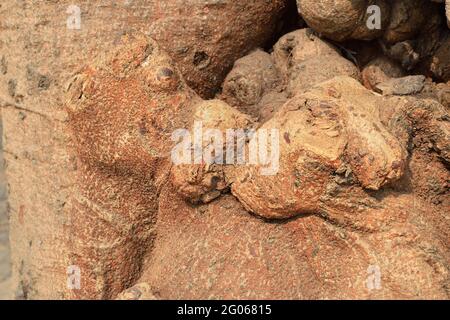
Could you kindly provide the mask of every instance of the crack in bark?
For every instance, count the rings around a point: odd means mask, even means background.
[[[5,99],[0,98],[0,108],[6,108],[10,107],[21,111],[26,112],[37,115],[43,118],[48,121],[52,121],[65,122],[58,119],[49,117],[48,115],[29,109],[14,102],[3,100]]]

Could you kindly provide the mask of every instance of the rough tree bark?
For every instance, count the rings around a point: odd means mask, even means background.
[[[411,78],[391,79],[388,71],[362,72],[338,53],[343,49],[324,42],[311,30],[305,29],[284,35],[274,47],[272,54],[251,50],[265,44],[279,28],[278,19],[289,1],[176,0],[94,1],[34,1],[8,0],[0,5],[0,101],[4,127],[3,143],[9,187],[13,281],[16,298],[113,298],[146,291],[150,298],[449,298],[448,209],[449,118],[443,91],[433,84],[427,100],[412,96]],[[256,176],[256,167],[211,166],[204,163],[177,167],[169,161],[171,132],[176,128],[189,128],[194,121],[203,121],[211,128],[247,128],[261,123],[263,129],[281,128],[281,167],[277,178]],[[368,266],[376,266],[383,271],[383,287],[373,293],[366,283]],[[357,34],[362,30],[348,30],[359,15],[351,7],[343,11],[345,37],[335,36],[336,41]],[[433,68],[447,80],[446,45],[439,46]],[[73,265],[81,268],[81,290],[69,290],[67,268]],[[308,24],[314,24],[306,8],[318,2],[297,0]],[[221,98],[226,101],[200,99],[213,97],[235,61],[235,66],[226,77]],[[411,97],[396,96],[393,91],[406,89]],[[361,79],[383,95],[371,91],[361,85]],[[424,77],[414,78],[423,90]],[[372,39],[364,34],[354,38]],[[334,1],[322,1],[334,7]]]
[[[64,245],[67,235],[64,231],[68,224],[69,197],[71,193],[71,173],[76,170],[66,150],[67,140],[64,129],[66,114],[62,109],[64,85],[67,78],[98,50],[106,50],[114,45],[114,40],[121,28],[107,21],[127,20],[127,11],[122,8],[83,1],[79,5],[82,10],[82,29],[69,29],[66,23],[70,13],[66,13],[71,1],[39,2],[8,1],[1,4],[1,55],[2,67],[0,95],[4,125],[4,145],[9,193],[13,279],[16,298],[67,298],[66,269],[69,263]],[[141,17],[131,24],[137,28],[145,28]],[[143,1],[137,1],[143,6]]]
[[[71,295],[67,290],[67,268],[70,264],[65,244],[73,234],[66,232],[70,227],[71,198],[74,192],[73,174],[77,169],[76,164],[67,151],[68,139],[64,128],[68,116],[63,109],[64,87],[72,74],[101,52],[108,52],[114,47],[124,32],[133,30],[150,33],[172,49],[171,53],[177,61],[184,61],[185,71],[191,84],[202,94],[209,95],[216,90],[236,58],[270,39],[272,30],[276,30],[277,18],[285,7],[285,0],[274,1],[268,6],[266,1],[254,1],[250,3],[237,3],[233,1],[107,1],[30,1],[8,0],[0,3],[0,100],[4,124],[4,147],[9,187],[9,195],[13,273],[13,284],[17,298],[66,298]],[[98,283],[98,294],[90,297],[106,297],[102,292],[103,283]],[[187,13],[196,19],[176,23]],[[211,74],[218,74],[214,80],[207,77]],[[81,17],[81,24],[77,25],[78,12]],[[272,28],[261,28],[261,25],[272,25]],[[235,47],[229,45],[232,40]]]

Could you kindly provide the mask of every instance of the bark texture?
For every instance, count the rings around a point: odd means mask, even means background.
[[[83,0],[76,3],[68,1],[34,1],[28,2],[11,0],[0,4],[1,27],[0,58],[1,73],[0,95],[4,125],[4,146],[8,180],[10,188],[11,234],[14,285],[17,297],[32,298],[65,298],[69,296],[66,283],[66,269],[71,263],[64,243],[74,240],[68,230],[74,222],[70,213],[74,204],[71,198],[75,192],[73,173],[81,170],[67,150],[69,140],[65,130],[68,113],[63,109],[65,87],[73,74],[101,52],[107,52],[116,47],[124,33],[135,31],[150,33],[162,43],[179,63],[190,84],[202,94],[209,95],[216,90],[236,58],[256,46],[263,45],[275,32],[279,17],[285,6],[285,1],[239,3],[232,1],[112,1],[101,2]],[[109,297],[102,289],[109,280],[98,280],[97,287],[99,293],[89,297]],[[83,221],[79,227],[85,229],[87,221]],[[81,19],[79,27],[76,19],[79,12]]]
[[[80,222],[95,216],[91,223],[101,230],[101,240],[93,227],[77,231],[83,244],[94,250],[79,250],[79,262],[92,280],[102,276],[96,272],[100,260],[106,275],[114,274],[108,293],[115,297],[119,288],[118,280],[139,283],[120,294],[119,298],[173,298],[186,299],[227,298],[408,298],[423,297],[441,299],[448,297],[448,226],[441,212],[449,206],[446,165],[449,161],[449,125],[446,108],[435,100],[401,96],[393,92],[385,96],[370,91],[340,68],[342,75],[319,81],[307,88],[292,89],[290,82],[298,79],[280,78],[281,87],[290,92],[290,97],[259,129],[280,128],[280,168],[274,176],[264,176],[259,173],[262,165],[239,166],[201,163],[181,166],[173,163],[169,154],[175,144],[170,138],[174,128],[193,128],[195,121],[202,121],[206,126],[221,130],[228,128],[251,128],[257,125],[251,118],[219,100],[204,101],[189,89],[169,59],[153,40],[137,37],[106,58],[95,62],[76,76],[69,92],[69,124],[78,161],[83,169],[79,171],[86,206],[76,208]],[[258,52],[236,63],[246,84],[229,91],[231,101],[241,101],[250,88],[264,87],[268,78],[256,76],[261,70],[244,66],[259,57],[264,62],[271,58]],[[372,264],[384,271],[383,287],[373,292],[366,287],[367,270]],[[432,162],[433,179],[440,190],[432,191],[433,186],[421,183],[428,173],[421,171],[424,161]],[[296,68],[296,62],[278,61],[279,70],[298,70],[300,77],[309,75],[309,68]],[[92,296],[97,289],[94,282],[86,284],[83,295]],[[134,268],[143,271],[139,276],[125,280],[125,276],[135,275]],[[250,101],[245,99],[237,109],[246,110]],[[155,235],[151,242],[137,242],[150,236]],[[320,39],[301,44],[315,46]],[[129,185],[136,187],[130,200]],[[436,196],[433,204],[425,197]],[[97,218],[109,222],[103,226]],[[315,59],[306,57],[304,63]]]
[[[448,299],[450,284],[450,229],[447,216],[450,206],[450,158],[449,85],[435,83],[423,76],[407,76],[408,72],[422,64],[426,74],[448,81],[448,30],[442,31],[442,14],[432,15],[427,21],[415,9],[429,7],[430,1],[298,1],[300,12],[312,29],[300,29],[282,36],[269,53],[258,48],[272,38],[287,1],[131,1],[80,1],[81,28],[72,20],[78,10],[67,1],[10,1],[0,4],[0,100],[4,126],[3,143],[9,189],[13,278],[16,298],[149,299],[260,299],[414,298]],[[238,165],[200,162],[179,165],[172,160],[176,129],[194,131],[198,122],[211,129],[279,129],[280,163],[274,176],[261,176],[261,164]],[[382,38],[376,57],[366,56],[364,66],[337,40]],[[361,26],[367,5],[375,3],[391,14],[383,22],[383,32],[369,32]],[[75,274],[67,272],[80,270],[80,288],[67,286]],[[381,286],[368,283],[374,267],[379,271]],[[241,142],[247,155],[253,139],[231,142],[235,148]],[[207,139],[200,142],[201,148],[209,148],[213,142]],[[413,3],[414,8],[404,21],[404,13]],[[199,146],[188,145],[183,147],[194,152]],[[322,40],[321,32],[333,41]]]

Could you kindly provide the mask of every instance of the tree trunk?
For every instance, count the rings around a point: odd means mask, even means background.
[[[71,6],[72,1],[19,1],[9,0],[0,4],[0,70],[0,97],[4,127],[4,150],[9,188],[10,228],[13,274],[12,280],[16,298],[35,299],[60,299],[72,296],[67,287],[69,262],[67,245],[75,235],[65,231],[71,230],[70,201],[74,188],[73,177],[76,169],[74,160],[67,151],[68,139],[65,128],[66,114],[63,107],[64,99],[64,87],[71,75],[94,56],[113,47],[125,27],[143,31],[148,25],[145,1],[135,1],[130,5],[116,5],[116,1],[77,1],[77,7]],[[77,8],[81,9],[79,26]]]
[[[149,33],[158,40],[179,64],[188,82],[205,95],[215,92],[235,60],[247,52],[271,39],[288,0],[243,2],[225,1],[216,2],[200,1],[165,1],[153,0],[99,1],[81,0],[74,2],[66,0],[40,1],[7,0],[0,3],[0,101],[4,124],[4,146],[9,193],[13,279],[16,297],[32,299],[67,298],[73,296],[67,282],[76,270],[70,269],[70,245],[82,241],[72,232],[80,227],[72,225],[73,197],[77,192],[77,167],[75,159],[68,150],[70,139],[66,132],[67,114],[64,108],[64,88],[73,74],[96,56],[115,47],[124,33],[130,30]],[[91,298],[109,297],[103,292],[104,283],[97,283],[97,294],[87,294]],[[205,14],[211,14],[213,18],[203,19]],[[214,60],[208,57],[209,50],[214,56]]]

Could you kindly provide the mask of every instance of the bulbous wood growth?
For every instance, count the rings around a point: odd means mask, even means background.
[[[42,35],[27,36],[23,32],[40,28],[28,22],[21,30],[24,53],[14,58],[10,46],[5,56],[9,67],[2,80],[22,73],[19,83],[4,103],[5,147],[11,190],[12,243],[15,284],[26,298],[137,299],[448,299],[450,283],[450,226],[447,218],[450,207],[450,101],[448,39],[444,4],[427,1],[297,1],[298,11],[309,27],[297,29],[299,23],[283,26],[285,8],[293,8],[293,2],[164,1],[135,2],[123,12],[134,12],[147,4],[154,21],[144,15],[126,23],[132,29],[113,37],[103,30],[106,40],[88,41],[88,47],[70,43],[72,56],[57,57],[44,44]],[[34,55],[25,44],[38,38],[51,62],[38,61],[40,73],[26,73],[22,63]],[[380,6],[382,28],[374,31],[366,28],[368,5]],[[80,268],[80,284],[77,288],[67,287],[67,266]],[[47,35],[57,24],[54,16],[43,27]],[[9,45],[17,31],[6,32]],[[29,141],[49,149],[44,151],[33,148]],[[52,75],[48,88],[43,78],[44,74]],[[43,3],[39,10],[47,11],[53,6]],[[39,88],[24,89],[35,80]],[[2,98],[12,88],[1,87]],[[17,24],[18,14],[6,21]],[[19,0],[8,7],[19,9]],[[40,181],[46,194],[38,191]],[[52,63],[64,58],[64,65]],[[35,102],[35,109],[25,108]],[[379,278],[374,283],[373,270]]]
[[[404,195],[406,181],[419,179],[407,174],[411,154],[421,152],[410,145],[413,138],[428,143],[431,149],[426,153],[442,166],[449,161],[449,124],[446,110],[438,101],[396,96],[383,96],[368,90],[358,82],[360,75],[356,68],[350,72],[346,62],[314,80],[313,69],[295,68],[297,64],[315,63],[316,56],[305,53],[329,49],[328,60],[342,61],[337,52],[317,38],[296,42],[304,48],[293,47],[289,58],[276,50],[270,55],[256,52],[238,62],[225,83],[223,97],[238,104],[247,114],[242,113],[220,100],[203,101],[186,85],[176,67],[153,40],[138,35],[137,39],[126,37],[121,49],[75,76],[69,90],[68,113],[74,151],[79,160],[81,195],[75,216],[76,234],[83,240],[81,248],[72,247],[77,257],[76,264],[89,271],[92,284],[84,283],[85,295],[96,295],[95,279],[101,276],[111,281],[108,285],[111,295],[117,294],[118,283],[137,282],[150,290],[152,296],[188,298],[206,298],[209,291],[220,297],[239,297],[239,292],[224,294],[222,286],[235,278],[218,279],[209,285],[193,280],[196,290],[173,293],[170,283],[187,283],[203,273],[216,280],[218,270],[207,267],[210,255],[227,257],[221,268],[230,268],[239,258],[251,265],[272,260],[267,256],[234,256],[230,261],[226,249],[218,247],[199,248],[213,237],[225,237],[216,226],[221,215],[219,204],[225,201],[245,215],[249,212],[266,219],[284,219],[297,217],[298,221],[315,218],[311,232],[321,238],[321,232],[314,230],[322,223],[358,236],[368,237],[367,245],[376,248],[383,237],[392,238],[403,214],[402,227],[436,247],[439,260],[445,261],[448,249],[440,243],[432,222],[425,223],[431,234],[409,219],[420,212],[413,194]],[[174,164],[171,152],[175,145],[171,135],[177,127],[194,131],[195,122],[201,122],[205,128],[224,130],[231,128],[280,129],[279,170],[271,175],[260,175],[261,165],[248,165],[209,163]],[[444,297],[448,272],[431,270],[420,256],[421,249],[414,246],[407,254],[414,257],[413,276],[393,279],[391,285],[404,285],[419,273],[421,278],[433,275],[435,282],[419,286],[428,297]],[[261,107],[250,106],[272,90],[284,91],[287,98],[261,126],[256,118]],[[245,238],[251,246],[266,238],[267,221],[256,219],[256,230],[239,229],[231,220],[225,224],[233,230],[226,234],[228,241],[236,241],[240,232],[251,233]],[[325,286],[316,294],[291,287],[279,298],[329,295],[331,289]],[[163,277],[163,269],[183,265],[193,260],[205,264],[205,269],[181,269]],[[270,297],[256,292],[271,292],[278,284],[274,280],[262,287],[248,286],[250,297]],[[381,249],[368,249],[391,270],[392,253]],[[251,268],[246,268],[245,281],[261,276]],[[266,68],[247,67],[246,63],[271,66],[272,74],[266,77]],[[269,252],[277,256],[286,254],[281,243]],[[349,278],[356,267],[353,263],[340,271]],[[108,222],[101,227],[102,243],[98,240],[99,225],[97,219]],[[399,293],[387,287],[382,294],[394,297]],[[189,230],[199,223],[206,229],[199,233]],[[195,219],[194,211],[207,212],[207,217]],[[362,293],[355,289],[341,296],[352,297]],[[126,278],[143,270],[142,279]],[[191,236],[182,236],[172,228],[179,228]],[[286,37],[304,37],[305,30]],[[299,85],[304,76],[308,81],[307,88]],[[182,240],[182,246],[172,237],[175,232]],[[96,224],[95,230],[82,223],[93,218],[89,226]],[[104,275],[96,272],[100,264],[104,267]],[[224,196],[230,188],[235,198]],[[223,219],[238,219],[235,213]],[[290,267],[274,264],[273,269]],[[443,179],[449,175],[443,167]],[[294,259],[292,267],[301,261]]]

